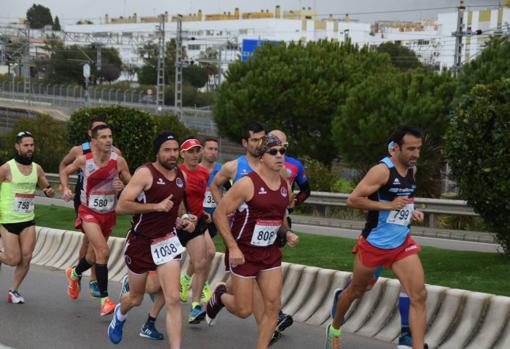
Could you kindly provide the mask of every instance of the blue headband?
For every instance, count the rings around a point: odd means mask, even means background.
[[[394,149],[397,145],[398,144],[393,141],[391,141],[388,145],[388,152],[393,151]]]

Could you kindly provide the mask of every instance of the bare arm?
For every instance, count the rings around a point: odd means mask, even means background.
[[[77,158],[83,154],[83,152],[81,146],[75,146],[70,149],[69,153],[65,155],[65,156],[62,160],[59,165],[59,175],[62,176],[64,169],[70,164],[74,162]]]
[[[238,245],[231,232],[227,214],[237,209],[243,202],[250,200],[253,196],[254,189],[253,184],[250,178],[246,177],[240,180],[232,186],[232,187],[225,195],[218,205],[214,213],[214,221],[229,251],[238,249]]]
[[[369,199],[369,196],[376,192],[388,181],[389,175],[389,170],[384,164],[380,164],[371,168],[362,180],[358,184],[352,193],[348,196],[347,203],[348,207],[374,211],[400,209],[407,203],[407,197],[398,197],[391,202],[380,202]]]
[[[116,211],[119,214],[125,215],[154,212],[167,212],[173,207],[172,194],[159,203],[140,203],[136,202],[137,197],[142,193],[150,189],[153,181],[152,175],[149,169],[145,168],[141,168],[135,172],[128,184],[122,192],[117,204]]]
[[[77,158],[70,164],[66,166],[60,175],[61,187],[62,192],[64,200],[68,201],[72,199],[73,195],[71,190],[69,187],[69,175],[81,169],[85,166],[85,156],[82,155]]]
[[[120,178],[125,185],[127,185],[131,178],[131,175],[126,161],[123,157],[119,157],[118,160],[117,164]]]
[[[237,169],[237,160],[233,160],[228,162],[224,164],[220,170],[215,176],[213,181],[210,186],[211,193],[215,202],[218,203],[221,201],[223,193],[222,188],[229,180],[233,178]]]
[[[0,183],[4,182],[8,180],[10,176],[10,171],[9,167],[7,163],[5,163],[1,166],[0,167]]]
[[[37,165],[38,185],[39,187],[47,197],[52,197],[54,196],[54,192],[46,177],[44,172],[41,166]]]

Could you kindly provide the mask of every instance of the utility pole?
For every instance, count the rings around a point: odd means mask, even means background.
[[[183,65],[182,42],[182,15],[177,15],[177,21],[176,44],[176,48],[175,71],[175,103],[174,105],[176,114],[178,119],[182,121],[183,114],[182,105],[182,77]]]
[[[157,86],[156,101],[156,105],[159,111],[164,104],[165,74],[165,15],[161,14],[159,17],[159,50],[157,72]]]
[[[464,13],[465,9],[464,2],[461,0],[458,9],[458,14],[456,32],[451,34],[456,37],[455,43],[454,64],[452,69],[455,75],[459,73],[462,63],[462,50],[463,42],[462,42],[464,34],[463,30],[464,24]]]
[[[102,82],[102,52],[101,47],[102,49],[102,44],[97,42],[95,43],[96,51],[96,70],[97,80],[99,80],[99,82]]]
[[[30,29],[29,24],[27,24],[26,33],[27,42],[25,48],[22,60],[22,71],[24,86],[24,99],[25,101],[29,100],[30,90],[30,54]]]

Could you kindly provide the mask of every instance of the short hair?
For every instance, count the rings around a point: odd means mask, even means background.
[[[31,132],[29,131],[22,131],[16,134],[15,142],[18,144],[20,144],[22,142],[23,138],[30,137],[30,138],[34,138]]]
[[[417,138],[422,138],[421,132],[417,127],[405,125],[401,125],[403,126],[400,126],[394,131],[389,140],[389,143],[393,142],[399,145],[400,146],[402,146],[405,135],[411,135]]]
[[[88,130],[92,130],[94,123],[98,122],[102,122],[102,123],[106,124],[105,117],[97,116],[96,116],[91,119],[90,119],[89,123]]]
[[[205,143],[210,142],[214,142],[218,144],[219,144],[219,140],[217,138],[213,137],[208,137],[204,139],[203,142],[204,147],[205,145]]]
[[[246,124],[245,124],[242,131],[242,139],[247,140],[248,140],[250,136],[250,132],[255,133],[261,132],[265,132],[267,133],[265,126],[258,122],[250,122]]]
[[[97,139],[98,133],[100,130],[109,129],[111,128],[106,124],[103,125],[99,125],[95,127],[91,130],[91,137],[95,139]]]

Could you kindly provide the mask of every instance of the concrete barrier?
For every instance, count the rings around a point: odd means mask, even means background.
[[[426,341],[430,348],[451,349],[457,348],[476,349],[510,349],[510,298],[431,285],[427,285],[427,322]],[[316,326],[325,326],[331,322],[330,313],[333,294],[336,288],[345,286],[350,273],[294,264],[282,263],[283,278],[282,305],[285,312],[293,315],[295,320]],[[380,278],[372,290],[365,293],[351,308],[347,315],[343,330],[394,343],[398,338],[400,330],[400,316],[398,310],[400,287],[399,280]],[[33,256],[32,263],[59,269],[64,269],[76,262],[83,237],[82,233],[37,227],[37,241]],[[123,255],[124,239],[111,237],[110,242],[109,276],[112,281],[119,281],[126,272]],[[228,278],[228,274],[224,269],[224,255],[218,252],[213,261],[209,281],[211,285]],[[182,257],[182,269],[186,268],[190,258],[184,253]]]

